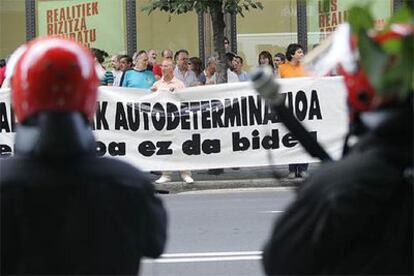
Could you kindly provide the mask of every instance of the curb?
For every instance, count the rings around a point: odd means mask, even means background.
[[[191,191],[210,190],[217,189],[227,189],[250,188],[279,187],[296,187],[304,180],[300,179],[288,179],[284,178],[280,179],[272,178],[258,178],[254,179],[245,179],[223,180],[212,180],[196,181],[192,184],[188,184],[182,181],[171,182],[163,184],[154,184],[157,193],[162,194],[171,194],[184,192]]]

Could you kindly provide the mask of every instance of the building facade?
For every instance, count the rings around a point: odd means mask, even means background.
[[[140,49],[155,49],[159,52],[166,47],[175,50],[184,48],[189,50],[191,56],[198,56],[204,59],[213,53],[211,20],[207,14],[197,14],[193,12],[180,15],[172,15],[157,11],[150,14],[141,10],[148,0],[0,0],[0,58],[6,58],[20,45],[34,37],[46,35],[57,35],[74,38],[86,46],[103,49],[110,54],[125,53],[131,54]],[[261,51],[266,50],[273,54],[284,51],[289,43],[299,42],[306,48],[310,48],[321,41],[341,23],[346,21],[347,9],[354,3],[368,3],[372,0],[330,0],[330,5],[324,8],[322,0],[261,0],[264,9],[246,11],[244,16],[226,15],[226,36],[231,40],[231,49],[244,58],[246,70],[258,64],[257,57]],[[377,0],[371,7],[379,28],[398,6],[402,4],[402,0]]]

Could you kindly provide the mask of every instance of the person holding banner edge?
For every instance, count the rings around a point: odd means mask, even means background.
[[[46,274],[136,275],[139,271],[141,256],[154,258],[160,256],[165,246],[167,221],[166,212],[161,201],[155,194],[154,187],[141,171],[121,161],[96,156],[96,143],[89,124],[95,110],[98,80],[90,52],[74,41],[58,38],[39,38],[22,47],[11,77],[12,102],[19,125],[15,136],[15,156],[7,159],[0,159],[1,223],[1,274]]]
[[[303,67],[300,62],[303,57],[304,53],[303,52],[303,47],[299,44],[293,43],[288,45],[286,53],[286,58],[288,62],[282,64],[278,67],[278,71],[280,78],[306,77],[306,74]],[[289,164],[289,171],[288,178],[292,179],[297,177],[301,178],[305,178],[309,175],[307,174],[308,164],[306,163],[299,163],[295,164]]]

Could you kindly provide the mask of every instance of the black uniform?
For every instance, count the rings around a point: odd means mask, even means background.
[[[161,201],[154,194],[153,186],[140,171],[125,163],[113,159],[97,158],[94,153],[96,147],[92,134],[80,116],[63,116],[40,117],[37,127],[26,126],[19,129],[16,138],[16,157],[0,160],[1,206],[1,274],[82,274],[117,275],[123,274],[136,275],[139,270],[139,261],[142,256],[157,257],[163,252],[166,239],[166,213]]]
[[[371,126],[371,131],[363,137],[348,156],[338,162],[325,165],[308,180],[298,194],[297,198],[277,222],[270,240],[264,249],[263,260],[265,270],[268,275],[298,275],[309,274],[344,275],[348,274],[369,275],[374,274],[393,275],[400,274],[413,275],[413,183],[412,177],[413,159],[413,113],[412,102],[402,110],[389,110],[384,112],[386,119],[379,124]]]

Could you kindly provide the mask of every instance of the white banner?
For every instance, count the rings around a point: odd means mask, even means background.
[[[176,93],[161,91],[153,93],[148,91],[126,88],[100,87],[96,115],[93,121],[93,127],[97,142],[98,155],[115,157],[128,162],[144,170],[195,170],[199,169],[262,166],[274,164],[308,163],[318,161],[307,154],[279,120],[263,102],[250,83],[238,83],[188,88]],[[286,96],[286,104],[332,157],[339,158],[341,153],[344,139],[348,127],[345,97],[345,89],[341,77],[279,79],[282,94]],[[14,125],[14,117],[10,108],[10,97],[9,90],[0,90],[0,153],[13,151]]]

